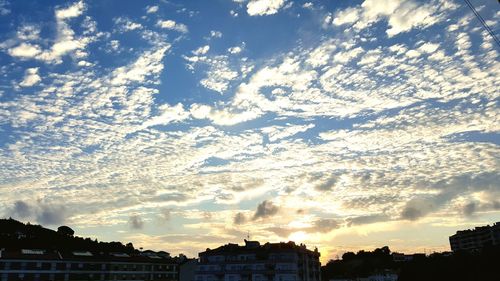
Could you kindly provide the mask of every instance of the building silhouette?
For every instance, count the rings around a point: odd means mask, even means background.
[[[199,263],[196,270],[195,281],[321,281],[320,273],[321,265],[319,260],[320,254],[317,248],[314,251],[308,250],[304,244],[297,245],[293,242],[269,243],[262,245],[256,241],[249,241],[245,240],[245,245],[241,246],[237,244],[228,244],[212,250],[208,249],[206,251],[199,253]]]
[[[460,250],[471,251],[477,251],[482,249],[487,246],[500,245],[500,222],[495,222],[492,226],[488,225],[486,226],[476,227],[473,229],[457,231],[456,234],[449,237],[450,244],[451,250],[455,252]]]
[[[16,281],[20,280],[33,281],[43,281],[48,280],[57,281],[80,280],[160,280],[165,281],[178,280],[178,264],[176,260],[167,256],[161,256],[156,254],[148,253],[137,255],[133,255],[125,253],[93,253],[89,251],[78,251],[64,252],[53,250],[26,249],[16,250],[10,250],[0,249],[0,281]]]

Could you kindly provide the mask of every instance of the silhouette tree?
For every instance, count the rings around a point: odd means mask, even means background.
[[[73,236],[74,234],[74,229],[73,231],[70,227],[66,226],[60,226],[59,228],[58,226],[57,232],[60,234],[68,236]]]

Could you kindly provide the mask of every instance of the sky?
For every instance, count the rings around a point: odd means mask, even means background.
[[[500,48],[462,0],[435,0],[293,1],[289,0],[137,1],[22,1],[0,0],[0,215],[53,228],[67,224],[79,235],[106,241],[132,242],[134,246],[195,256],[199,252],[231,242],[241,244],[246,237],[263,242],[295,241],[320,249],[323,263],[347,251],[368,250],[387,245],[394,251],[411,253],[449,250],[448,237],[458,230],[500,221],[500,129],[499,106]],[[497,1],[470,0],[492,30],[499,34],[500,10]]]

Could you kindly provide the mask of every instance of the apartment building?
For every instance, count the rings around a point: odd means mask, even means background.
[[[199,263],[196,270],[195,281],[320,281],[320,269],[321,265],[319,260],[320,254],[318,249],[308,250],[304,244],[297,245],[293,242],[269,243],[262,245],[256,241],[249,241],[245,240],[245,245],[232,244],[228,244],[212,250],[208,248],[205,252],[199,253]]]
[[[167,256],[162,256],[151,253],[132,255],[124,253],[94,253],[87,251],[62,252],[53,250],[25,249],[19,250],[6,250],[2,249],[0,252],[0,281],[22,280],[31,281],[44,281],[48,280],[57,281],[82,280],[159,280],[165,281],[178,280],[178,267],[177,263],[174,259]]]
[[[458,231],[453,235],[449,237],[450,244],[451,250],[455,252],[461,250],[472,251],[476,251],[481,249],[486,246],[500,245],[500,222],[495,222],[492,226],[488,225],[486,226],[476,227],[473,229]]]

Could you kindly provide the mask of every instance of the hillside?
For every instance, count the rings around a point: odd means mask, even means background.
[[[73,231],[68,227],[59,227],[58,231],[46,228],[40,225],[26,224],[13,219],[0,219],[0,248],[11,249],[50,249],[62,251],[66,251],[83,250],[95,252],[124,252],[129,254],[138,252],[131,243],[124,245],[120,242],[102,242],[88,238],[73,236]]]

